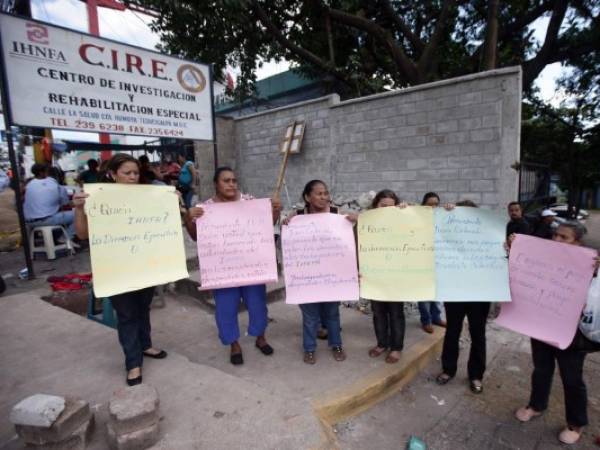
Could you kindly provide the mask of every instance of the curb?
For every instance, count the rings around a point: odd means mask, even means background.
[[[445,329],[436,329],[432,335],[424,335],[421,340],[403,352],[399,364],[389,365],[350,385],[343,387],[332,393],[312,400],[314,411],[324,429],[322,448],[339,448],[333,427],[337,423],[346,420],[367,410],[396,393],[407,384],[441,351]]]

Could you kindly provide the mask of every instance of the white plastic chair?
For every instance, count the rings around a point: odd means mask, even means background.
[[[35,257],[35,253],[44,252],[48,260],[52,260],[56,259],[56,252],[62,250],[67,250],[70,254],[74,254],[74,247],[70,238],[65,228],[60,225],[53,225],[51,226],[45,226],[31,227],[29,234],[31,257],[33,260]],[[61,244],[54,244],[53,230],[60,230],[64,238],[65,242]],[[35,246],[36,234],[42,238],[42,245]]]

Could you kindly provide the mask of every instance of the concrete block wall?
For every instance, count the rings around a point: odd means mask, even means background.
[[[443,202],[470,199],[483,206],[496,209],[517,198],[519,174],[510,167],[520,156],[521,70],[517,67],[496,70],[341,102],[337,94],[235,119],[227,124],[227,131],[217,133],[233,136],[233,152],[220,142],[219,149],[226,157],[235,156],[235,165],[243,190],[258,196],[271,196],[283,157],[277,150],[288,124],[295,120],[305,120],[306,129],[301,154],[290,156],[286,180],[292,202],[299,201],[302,188],[307,181],[318,178],[327,182],[333,195],[352,197],[369,190],[394,189],[403,200],[418,202],[426,191],[439,192]]]

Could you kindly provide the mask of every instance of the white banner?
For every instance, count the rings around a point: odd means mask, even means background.
[[[3,59],[13,123],[17,125],[120,134],[205,140],[213,140],[209,69],[207,65],[185,61],[162,54],[68,30],[36,21],[0,14]]]

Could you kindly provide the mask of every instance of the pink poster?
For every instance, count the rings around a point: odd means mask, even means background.
[[[501,312],[495,323],[512,330],[545,342],[561,349],[568,347],[573,340],[583,308],[586,302],[588,289],[593,275],[594,259],[597,251],[587,248],[524,235],[518,235],[511,248],[509,262],[509,273],[512,302],[503,304]]]
[[[286,292],[286,304],[299,304],[319,302],[344,301],[359,300],[359,290],[355,242],[352,224],[342,215],[327,213],[300,215],[293,218],[288,226],[282,226],[282,247]]]
[[[205,212],[197,221],[197,243],[202,290],[217,288],[233,287],[276,282],[278,278],[271,207],[269,198],[243,201],[215,203],[201,205]]]

